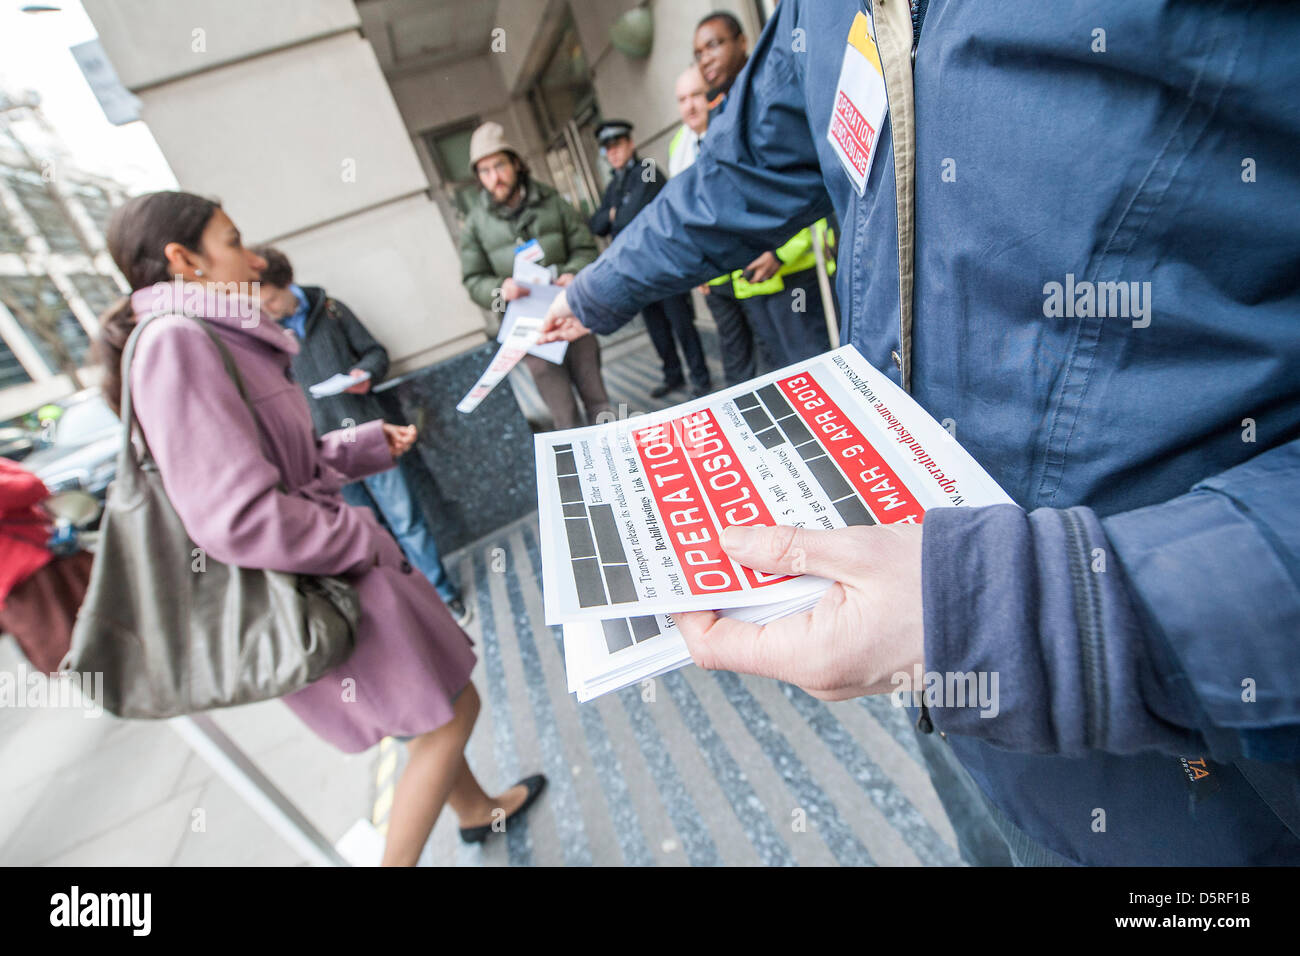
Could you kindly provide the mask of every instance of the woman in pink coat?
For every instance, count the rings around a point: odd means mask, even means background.
[[[444,803],[452,805],[467,841],[482,840],[493,822],[523,813],[545,783],[537,774],[490,798],[474,778],[463,753],[481,704],[469,677],[476,659],[470,642],[429,582],[406,562],[400,547],[366,509],[344,504],[341,485],[389,468],[415,441],[415,429],[376,421],[316,438],[303,394],[289,368],[298,343],[279,323],[261,318],[255,305],[256,285],[265,262],[244,247],[236,226],[216,203],[187,193],[161,192],[133,198],[116,212],[108,230],[109,251],[134,290],[128,301],[104,318],[101,345],[106,365],[105,395],[116,407],[121,385],[120,353],[138,317],[163,311],[142,333],[130,374],[136,413],[169,497],[195,544],[216,560],[237,566],[346,577],[358,590],[362,612],[354,653],[326,676],[283,699],[319,736],[346,752],[364,751],[388,735],[408,737],[409,763],[394,792],[384,863],[414,865]],[[233,354],[258,416],[254,420],[208,335],[187,314],[203,316]]]

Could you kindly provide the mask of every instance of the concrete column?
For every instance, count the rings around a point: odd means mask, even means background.
[[[390,90],[368,42],[358,33],[359,19],[352,0],[276,3],[253,0],[85,0],[84,5],[122,82],[143,100],[142,113],[183,188],[219,199],[248,242],[274,242],[290,256],[301,284],[319,284],[348,303],[389,351],[397,373],[465,350],[485,340],[480,313],[462,290],[455,249]]]

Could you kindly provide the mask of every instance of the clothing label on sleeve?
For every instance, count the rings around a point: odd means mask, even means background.
[[[834,101],[827,137],[859,196],[864,193],[867,179],[875,156],[878,139],[887,111],[887,98],[884,77],[870,17],[859,11],[850,29]]]

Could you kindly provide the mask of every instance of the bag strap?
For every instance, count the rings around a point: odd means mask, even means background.
[[[119,458],[118,472],[121,473],[123,464],[129,464],[133,472],[138,471],[143,462],[138,461],[133,451],[132,438],[138,429],[143,450],[143,461],[151,461],[152,455],[146,439],[135,415],[131,386],[130,369],[139,339],[144,329],[154,320],[164,315],[173,314],[169,311],[156,311],[138,320],[123,348],[121,363],[121,377],[120,416],[125,426],[123,433],[123,443]]]
[[[262,451],[269,461],[268,445],[263,426],[249,395],[244,380],[232,355],[226,345],[206,321],[202,317],[171,311],[157,311],[149,314],[138,321],[123,349],[122,362],[122,377],[121,416],[125,425],[121,461],[126,460],[137,470],[146,462],[152,461],[153,457],[146,438],[135,414],[131,393],[130,367],[143,329],[152,321],[166,315],[182,315],[198,323],[217,348],[226,372],[234,382],[241,397],[254,421]],[[138,428],[143,450],[143,461],[137,461],[131,446],[132,437]],[[289,493],[281,479],[275,487],[284,494]]]

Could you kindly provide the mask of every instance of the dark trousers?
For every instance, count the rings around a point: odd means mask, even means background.
[[[575,388],[581,397],[588,425],[596,423],[598,416],[611,410],[600,369],[600,345],[594,334],[588,334],[570,343],[562,363],[558,365],[532,355],[525,355],[523,360],[552,416],[555,428],[566,429],[581,426],[583,422],[574,393]]]
[[[780,292],[739,300],[755,336],[765,348],[775,367],[779,368],[806,360],[832,348],[827,327],[823,303],[817,281],[817,269],[808,269],[782,277],[786,288]]]
[[[734,296],[720,291],[721,286],[710,286],[705,300],[717,327],[722,361],[726,383],[730,386],[750,380],[759,373],[759,356],[749,320]]]
[[[694,324],[694,308],[689,292],[672,296],[644,307],[642,313],[650,338],[663,364],[664,379],[666,383],[679,383],[684,380],[682,366],[676,346],[680,346],[693,385],[706,388],[710,387],[710,378],[701,341]]]
[[[972,866],[1062,867],[1075,865],[1031,838],[1017,827],[990,801],[953,752],[951,744],[936,732],[928,734],[913,730],[936,792],[953,826],[962,859]]]

